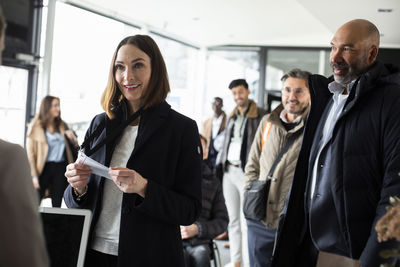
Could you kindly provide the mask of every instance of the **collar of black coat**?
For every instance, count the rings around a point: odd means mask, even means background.
[[[152,136],[156,132],[160,130],[167,121],[167,119],[171,110],[171,106],[165,101],[157,105],[144,109],[142,114],[140,118],[139,129],[137,139],[135,144],[134,153],[142,147]],[[116,117],[108,122],[106,125],[107,131],[112,132],[118,125],[130,115],[126,106],[120,105],[115,113]],[[112,148],[113,144],[109,143],[109,147]]]
[[[253,100],[249,99],[249,105],[248,110],[246,114],[246,118],[257,118],[259,116],[258,112],[258,108],[256,103]],[[230,115],[230,118],[236,115],[237,110],[238,112],[238,107],[236,106]]]
[[[349,96],[346,102],[347,111],[361,98],[366,95],[375,90],[379,90],[383,87],[387,86],[392,85],[400,86],[400,74],[397,68],[396,68],[391,65],[386,65],[381,62],[376,61],[372,67],[366,72],[361,75],[353,86],[349,94]]]
[[[391,85],[395,85],[400,86],[400,73],[398,69],[392,65],[388,64],[384,64],[381,62],[377,61],[368,71],[361,75],[359,80],[360,88],[358,93],[360,97],[364,94],[375,88],[383,86]]]
[[[141,123],[148,120],[152,118],[158,117],[165,118],[167,117],[171,107],[166,101],[163,101],[163,102],[157,105],[147,108],[144,109],[141,118]],[[119,124],[122,120],[126,120],[131,115],[127,104],[126,101],[121,101],[119,105],[115,108],[115,119],[111,120],[112,121],[116,120],[114,121]]]

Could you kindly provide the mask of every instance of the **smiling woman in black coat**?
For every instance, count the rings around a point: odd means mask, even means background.
[[[156,44],[149,36],[135,35],[122,40],[114,53],[107,87],[102,96],[102,103],[105,113],[95,116],[87,132],[86,139],[94,137],[85,148],[85,153],[91,154],[91,150],[113,132],[134,113],[138,111],[140,117],[132,122],[107,143],[89,157],[109,167],[109,174],[112,180],[92,174],[89,166],[78,163],[68,165],[66,175],[69,185],[64,195],[67,206],[71,208],[84,208],[92,210],[93,216],[85,266],[183,266],[182,244],[179,225],[188,225],[194,222],[201,210],[201,151],[197,126],[194,121],[174,111],[164,100],[170,90],[164,61]]]

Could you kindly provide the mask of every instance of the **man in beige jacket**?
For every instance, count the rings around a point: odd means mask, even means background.
[[[24,267],[28,266],[33,267],[45,267],[49,265],[37,204],[37,194],[34,189],[31,180],[29,165],[26,154],[23,148],[18,145],[9,143],[0,139],[0,210],[1,214],[0,221],[0,266]],[[0,6],[0,64],[1,62],[1,53],[4,48],[4,34],[6,25]]]
[[[283,208],[285,200],[291,185],[293,176],[302,139],[302,134],[307,114],[309,110],[310,96],[308,88],[308,77],[310,73],[297,69],[293,69],[283,76],[282,103],[270,113],[264,116],[261,121],[258,128],[249,154],[248,161],[245,168],[245,190],[248,190],[253,181],[271,179],[266,206],[266,217],[261,221],[256,221],[247,219],[249,258],[251,267],[270,266],[270,259],[272,255],[275,237],[279,216]],[[295,139],[288,149],[282,156],[276,165],[271,177],[267,177],[278,155],[288,140],[293,134]]]

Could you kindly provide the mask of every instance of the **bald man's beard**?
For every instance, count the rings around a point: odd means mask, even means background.
[[[353,64],[349,65],[344,61],[337,63],[330,63],[333,71],[333,68],[346,69],[347,73],[344,75],[338,75],[334,73],[334,80],[338,83],[344,86],[345,86],[351,82],[359,77],[368,70],[369,66],[368,65],[368,56],[367,54],[363,56],[358,60],[358,61]]]

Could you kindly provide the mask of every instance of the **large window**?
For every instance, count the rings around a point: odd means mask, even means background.
[[[40,35],[40,19],[42,10],[41,1],[21,0],[17,1],[13,0],[5,0],[1,2],[3,13],[6,17],[8,27],[5,32],[4,45],[4,51],[2,51],[2,62],[0,62],[0,119],[2,126],[0,133],[0,138],[23,146],[25,142],[26,119],[29,115],[31,110],[34,94],[36,93],[37,77],[37,60],[39,53],[38,48],[39,44],[38,39]]]
[[[229,83],[233,80],[243,78],[248,82],[251,93],[249,97],[256,101],[258,91],[260,74],[259,69],[259,53],[258,49],[246,50],[211,50],[207,53],[206,74],[206,79],[205,88],[203,94],[203,105],[202,120],[203,120],[212,115],[211,103],[216,96],[221,97],[224,102],[224,111],[228,114],[232,111],[236,104],[234,103],[231,91],[228,88]]]
[[[27,97],[28,77],[29,74],[27,70],[20,68],[1,66],[0,67],[0,120],[2,123],[2,129],[0,132],[0,138],[10,142],[17,143],[23,146],[24,145],[24,141],[26,106]]]
[[[199,70],[199,49],[175,41],[155,34],[151,34],[151,37],[155,40],[161,51],[167,67],[171,91],[167,99],[168,103],[176,110],[196,120],[198,116],[198,101],[196,101],[198,93],[201,89],[200,85],[197,81]]]
[[[326,62],[330,63],[329,62],[324,55],[328,54],[323,50],[311,50],[289,49],[268,49],[267,56],[266,77],[266,81],[265,86],[267,90],[271,90],[275,89],[280,90],[281,86],[280,78],[284,75],[283,74],[294,68],[299,68],[308,71],[312,73],[327,74],[329,73],[329,69],[327,67]]]
[[[230,113],[235,106],[231,92],[228,88],[229,83],[234,79],[243,78],[247,80],[251,91],[250,98],[256,101],[259,106],[268,107],[268,96],[271,91],[278,92],[274,99],[279,103],[279,93],[281,86],[280,78],[287,71],[296,67],[315,73],[330,75],[329,58],[328,49],[308,48],[232,47],[202,48],[201,49],[159,34],[151,32],[150,34],[159,46],[167,66],[171,88],[171,92],[167,99],[174,109],[194,119],[200,124],[203,120],[212,115],[211,103],[216,95],[224,99],[224,111]],[[61,105],[63,119],[73,126],[77,131],[81,142],[88,123],[95,114],[102,112],[100,104],[100,97],[106,85],[112,55],[119,41],[125,36],[141,33],[140,29],[130,26],[126,23],[58,1],[56,3],[53,36],[49,87],[39,88],[37,103],[48,93],[61,98]]]
[[[280,92],[282,84],[281,77],[287,72],[294,68],[299,68],[315,74],[329,75],[330,71],[329,62],[329,54],[326,50],[312,49],[279,49],[271,48],[267,50],[266,63],[265,97],[264,102],[264,106],[269,110],[274,109],[280,102]]]
[[[107,82],[112,55],[118,43],[126,36],[140,33],[140,29],[129,26],[125,23],[66,4],[57,1],[55,12],[54,31],[52,51],[50,86],[48,92],[53,95],[60,97],[61,103],[62,116],[65,121],[73,126],[74,130],[78,132],[80,142],[88,125],[95,114],[101,112],[100,99]],[[168,102],[178,111],[196,120],[196,113],[201,103],[195,103],[201,87],[196,79],[198,72],[199,49],[178,42],[152,33],[152,36],[158,44],[166,62],[172,91],[168,97]],[[38,103],[47,94],[47,90],[42,90]]]
[[[138,29],[128,26],[125,24],[61,2],[57,2],[56,7],[55,14],[52,61],[51,66],[51,73],[49,94],[60,97],[61,103],[62,116],[65,121],[73,125],[78,134],[81,141],[88,124],[95,114],[102,112],[100,104],[100,99],[107,82],[112,55],[117,45],[124,37],[138,33]],[[39,103],[44,95],[40,96]]]

